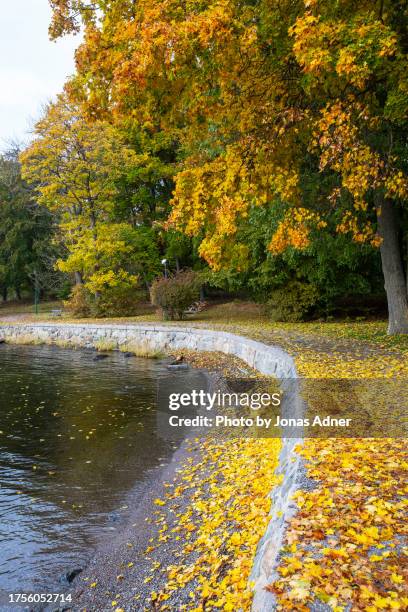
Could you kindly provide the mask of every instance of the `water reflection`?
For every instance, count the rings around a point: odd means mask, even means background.
[[[2,345],[0,352],[0,592],[46,591],[56,587],[59,577],[74,568],[85,564],[97,543],[117,528],[117,523],[128,511],[126,505],[135,505],[157,467],[169,461],[176,444],[161,437],[156,422],[157,384],[183,389],[206,386],[204,376],[197,372],[183,372],[183,376],[168,372],[165,363],[134,358],[127,359],[121,354],[112,354],[104,361],[94,361],[94,352],[65,350],[51,347],[16,347]]]

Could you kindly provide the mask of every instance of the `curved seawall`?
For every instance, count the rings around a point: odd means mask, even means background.
[[[132,343],[142,350],[170,352],[177,349],[188,349],[202,351],[217,351],[240,358],[251,367],[266,375],[275,376],[280,379],[285,399],[282,408],[283,413],[288,412],[300,416],[303,412],[303,403],[300,398],[297,381],[298,377],[293,358],[279,347],[267,345],[232,333],[195,328],[160,325],[114,324],[95,324],[26,323],[15,325],[7,324],[0,326],[0,339],[10,343],[40,343],[71,347],[83,347],[108,346],[113,349]],[[254,593],[253,608],[254,612],[266,612],[275,608],[275,597],[263,588],[274,579],[277,559],[284,535],[286,523],[296,511],[296,506],[292,499],[294,493],[298,487],[298,483],[301,472],[301,459],[294,449],[301,440],[292,438],[283,438],[278,471],[282,476],[282,482],[269,493],[272,500],[271,515],[267,530],[259,543],[252,571],[251,579],[254,583]]]

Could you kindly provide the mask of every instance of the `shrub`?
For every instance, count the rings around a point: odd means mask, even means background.
[[[120,316],[130,316],[138,313],[141,302],[146,301],[147,296],[145,291],[134,287],[121,285],[107,288],[99,293],[97,297],[84,285],[77,285],[72,289],[70,299],[64,303],[65,308],[70,312],[72,316],[78,318]]]
[[[86,318],[91,316],[92,312],[91,295],[88,289],[83,285],[77,285],[72,288],[70,296],[68,300],[64,304],[65,309],[75,318]]]
[[[171,320],[178,319],[182,319],[185,311],[195,302],[199,300],[200,294],[201,277],[198,273],[188,270],[179,272],[174,275],[167,278],[159,278],[154,281],[150,289],[151,303],[162,310],[163,317]]]
[[[130,316],[138,314],[140,307],[140,303],[147,300],[147,292],[141,289],[129,286],[120,285],[116,287],[109,287],[101,292],[97,299],[94,298],[92,311],[95,316],[101,317]]]
[[[272,292],[271,296],[267,303],[267,311],[273,321],[292,322],[301,321],[307,316],[318,301],[318,292],[315,286],[308,283],[293,280],[286,285]]]

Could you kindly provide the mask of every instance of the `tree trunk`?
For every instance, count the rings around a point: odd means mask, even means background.
[[[83,283],[82,274],[79,272],[77,270],[74,274],[75,278],[75,285],[82,285]]]
[[[389,199],[384,199],[381,203],[377,216],[379,233],[382,240],[380,248],[382,267],[384,278],[385,288],[387,296],[389,320],[388,327],[388,334],[408,334],[408,303],[402,258],[398,238],[398,229],[395,211],[393,203]]]
[[[406,241],[406,283],[407,295],[408,293],[408,236],[407,234]]]
[[[3,286],[2,291],[2,296],[3,302],[7,302],[8,292],[8,288],[7,286]]]

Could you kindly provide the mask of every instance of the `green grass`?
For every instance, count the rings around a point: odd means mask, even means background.
[[[11,303],[0,306],[0,323],[3,316],[16,316],[28,321],[78,322],[107,324],[112,323],[153,323],[183,325],[193,324],[241,328],[242,333],[256,329],[275,334],[294,334],[311,338],[327,338],[333,340],[342,339],[367,343],[387,349],[397,349],[408,353],[408,335],[387,336],[387,320],[340,320],[327,322],[319,321],[296,323],[279,323],[271,322],[263,312],[262,307],[252,302],[235,300],[229,302],[212,305],[207,309],[200,313],[188,316],[184,321],[168,322],[163,321],[159,315],[151,311],[147,303],[138,316],[83,319],[74,319],[67,313],[60,318],[51,317],[51,310],[63,307],[61,302],[54,301],[41,304],[39,315],[33,314],[33,305],[26,303]]]
[[[40,319],[45,318],[49,318],[53,309],[62,309],[64,304],[60,301],[52,301],[44,302],[39,304],[39,312],[36,316],[34,305],[30,300],[30,302],[24,301],[21,302],[15,301],[0,304],[0,318],[7,316],[20,316],[27,315],[27,317],[35,317]]]
[[[389,336],[387,333],[387,320],[376,320],[374,321],[346,321],[324,322],[310,322],[291,324],[277,323],[273,326],[283,331],[296,332],[305,335],[322,337],[326,337],[334,340],[339,339],[354,340],[377,345],[381,348],[400,349],[398,350],[408,351],[408,335],[397,335]]]
[[[339,339],[352,340],[377,345],[381,348],[397,349],[408,352],[408,335],[400,335],[388,336],[387,331],[387,320],[339,320],[327,322],[323,321],[316,321],[296,323],[285,323],[271,322],[258,305],[251,303],[235,301],[210,307],[205,311],[194,316],[189,320],[206,322],[216,324],[228,324],[251,328],[258,328],[264,331],[279,332],[317,338]]]

